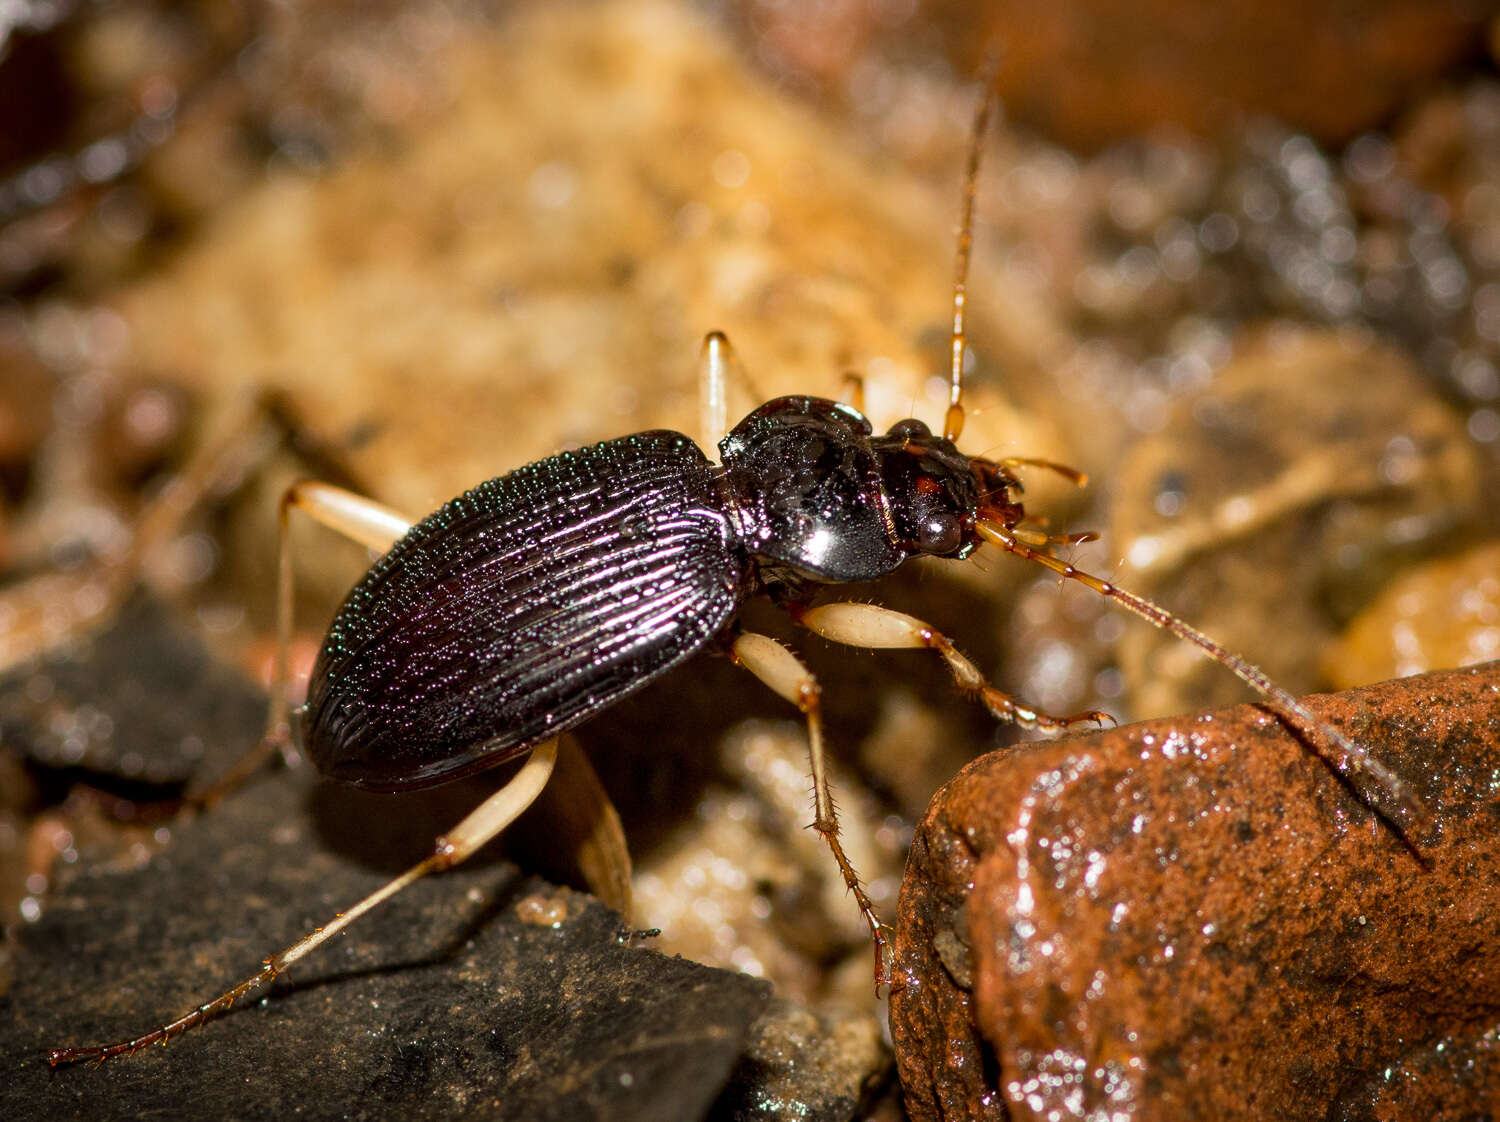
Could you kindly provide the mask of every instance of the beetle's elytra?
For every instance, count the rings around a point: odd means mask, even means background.
[[[963,560],[985,542],[1079,582],[1199,648],[1248,683],[1394,826],[1424,815],[1397,776],[1256,669],[1160,607],[1074,567],[1048,550],[1092,535],[1052,536],[1027,524],[1018,474],[1033,467],[1080,475],[1044,460],[971,458],[956,448],[963,426],[964,313],[975,182],[990,103],[989,83],[975,119],[965,182],[955,275],[950,404],[939,436],[918,419],[902,420],[878,436],[858,407],[811,396],[782,397],[758,408],[724,436],[724,385],[735,365],[726,338],[714,332],[705,343],[701,372],[705,440],[701,446],[677,432],[646,432],[552,457],[480,485],[414,525],[373,502],[323,484],[298,484],[282,500],[279,681],[284,682],[292,587],[284,521],[294,508],[385,554],[348,595],[323,644],[298,725],[307,753],[323,772],[354,785],[389,791],[429,785],[530,753],[516,777],[435,843],[433,855],[264,964],[255,974],[168,1024],[117,1045],[51,1051],[52,1065],[113,1058],[171,1038],[224,1010],[417,878],[462,861],[508,825],[535,797],[550,776],[558,736],[714,641],[806,716],[815,821],[873,932],[878,981],[884,980],[883,929],[842,847],[824,767],[818,683],[793,652],[765,636],[738,630],[735,611],[750,597],[767,594],[808,630],[850,646],[931,649],[944,660],[958,685],[1001,718],[1052,732],[1105,714],[1052,717],[992,687],[949,639],[918,619],[870,604],[819,602],[830,586],[882,577],[916,555]],[[265,747],[277,744],[288,724],[274,701]]]
[[[737,608],[743,566],[721,498],[721,484],[698,446],[680,433],[646,432],[560,455],[479,485],[420,522],[356,585],[333,621],[311,679],[301,737],[320,771],[356,786],[385,791],[430,785],[503,761],[574,725],[671,668],[719,633]]]

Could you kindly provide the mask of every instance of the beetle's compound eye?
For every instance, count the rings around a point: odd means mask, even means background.
[[[963,542],[963,528],[960,520],[956,515],[945,513],[933,513],[924,518],[919,528],[918,537],[918,545],[924,553],[939,555],[951,553],[958,549]]]
[[[888,436],[903,440],[919,439],[931,436],[931,431],[925,423],[918,419],[909,418],[897,422],[889,429]]]

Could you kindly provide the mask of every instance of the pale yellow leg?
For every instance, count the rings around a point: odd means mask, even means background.
[[[1059,718],[1023,703],[989,684],[975,665],[955,648],[949,639],[920,619],[880,606],[862,603],[840,602],[792,612],[794,621],[827,639],[857,647],[880,649],[926,649],[936,651],[943,659],[959,688],[978,697],[996,718],[1053,734],[1080,723],[1113,724],[1113,718],[1098,710]]]
[[[729,430],[730,394],[732,389],[739,389],[734,406],[747,412],[764,402],[727,337],[722,332],[714,331],[705,336],[700,355],[699,376],[700,443],[705,453],[712,457]]]
[[[870,928],[875,947],[877,987],[888,982],[885,933],[874,906],[840,843],[837,815],[826,775],[820,707],[821,689],[812,673],[791,651],[769,637],[754,633],[744,633],[737,636],[731,648],[731,657],[775,692],[798,707],[806,719],[814,797],[814,827],[829,847],[845,880]]]
[[[555,738],[535,747],[526,762],[508,783],[436,841],[431,855],[319,928],[264,962],[260,970],[211,1000],[171,1022],[134,1039],[106,1046],[57,1049],[48,1054],[52,1067],[84,1061],[99,1062],[138,1051],[153,1044],[164,1043],[230,1007],[249,992],[264,985],[366,913],[427,874],[456,866],[501,832],[539,796],[551,774],[556,758],[558,742]]]
[[[256,773],[278,750],[292,753],[287,699],[289,675],[288,657],[293,623],[294,573],[288,521],[293,510],[301,511],[316,522],[381,554],[409,531],[412,523],[390,508],[348,490],[309,479],[292,484],[282,495],[278,508],[278,554],[276,608],[276,639],[273,681],[262,739],[207,790],[189,797],[188,804],[201,809],[211,807]]]

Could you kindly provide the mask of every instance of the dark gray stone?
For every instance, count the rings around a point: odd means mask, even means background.
[[[712,1105],[741,1053],[747,1028],[766,1003],[768,985],[639,948],[623,937],[619,918],[590,898],[522,876],[509,864],[485,861],[419,882],[357,922],[272,987],[268,1000],[251,999],[169,1044],[105,1064],[48,1071],[47,1048],[129,1039],[201,1003],[425,854],[435,834],[480,797],[471,783],[426,794],[381,797],[353,794],[296,774],[268,777],[178,831],[168,846],[143,867],[125,870],[86,862],[50,899],[45,916],[22,933],[11,992],[0,1003],[0,1117],[425,1117],[472,1116],[502,1119],[695,1119]]]
[[[812,1010],[785,999],[776,999],[751,1028],[743,1056],[711,1116],[712,1122],[771,1122],[792,1117],[802,1122],[843,1122],[868,1117],[871,1104],[891,1083],[893,1058],[882,1038],[878,1022],[867,1013],[841,1009]]]
[[[90,773],[97,782],[121,781],[132,787],[179,789],[206,771],[216,773],[248,751],[259,739],[265,715],[266,697],[235,671],[211,659],[197,637],[173,620],[168,610],[148,594],[138,591],[107,627],[0,676],[0,744],[50,769],[75,769]]]

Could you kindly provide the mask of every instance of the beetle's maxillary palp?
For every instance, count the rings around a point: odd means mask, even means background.
[[[1070,547],[1088,543],[1099,540],[1099,534],[1095,532],[1079,532],[1056,535],[1050,535],[1041,530],[1022,526],[1012,527],[1011,534],[1016,540],[1035,547],[1045,547],[1051,545],[1058,545]]]

